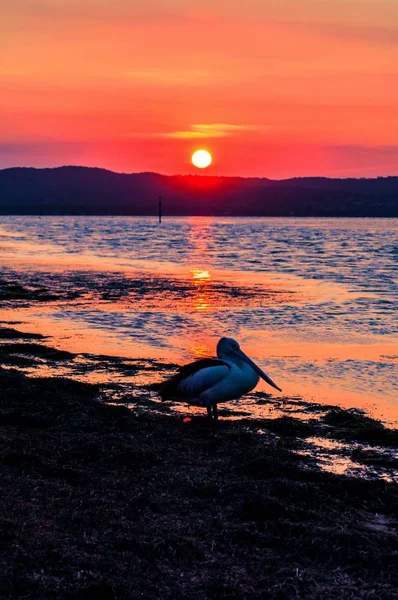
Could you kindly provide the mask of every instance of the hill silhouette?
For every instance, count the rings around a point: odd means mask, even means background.
[[[318,177],[295,178],[279,181],[262,178],[252,178],[182,175],[168,176],[153,173],[121,174],[97,168],[67,166],[47,169],[23,168],[0,169],[0,214],[103,215],[157,215],[158,197],[162,196],[165,215],[242,216],[310,216],[369,217],[398,217],[398,177],[388,177],[373,179],[333,179]]]

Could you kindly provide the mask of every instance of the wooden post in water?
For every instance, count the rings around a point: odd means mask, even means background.
[[[162,221],[162,198],[160,195],[159,200],[159,223],[163,222]]]

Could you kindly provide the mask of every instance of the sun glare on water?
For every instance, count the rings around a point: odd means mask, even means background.
[[[212,161],[212,157],[210,153],[206,150],[197,150],[192,156],[192,162],[195,167],[203,169],[206,168],[211,165]]]

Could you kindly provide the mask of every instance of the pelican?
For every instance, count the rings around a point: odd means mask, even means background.
[[[192,405],[206,407],[210,420],[217,421],[218,417],[217,404],[238,398],[254,389],[258,383],[260,377],[277,390],[282,391],[240,348],[238,342],[231,338],[222,337],[217,344],[217,358],[207,358],[195,361],[179,368],[179,372],[162,384],[159,392],[162,400],[180,400]]]

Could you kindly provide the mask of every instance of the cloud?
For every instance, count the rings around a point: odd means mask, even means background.
[[[215,138],[227,137],[247,131],[262,129],[261,127],[244,125],[222,124],[193,124],[190,130],[179,131],[163,134],[167,137],[175,139],[192,139]]]

